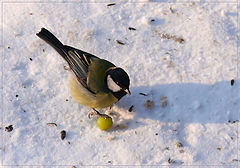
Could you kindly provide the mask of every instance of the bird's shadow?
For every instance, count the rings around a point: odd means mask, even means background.
[[[151,86],[143,86],[130,88],[132,95],[123,97],[118,103],[114,105],[113,109],[118,115],[116,120],[120,119],[120,123],[130,125],[130,128],[135,128],[142,124],[138,120],[147,119],[156,120],[166,122],[200,123],[204,124],[209,123],[222,123],[235,122],[239,120],[238,115],[238,109],[240,108],[239,101],[240,98],[239,93],[239,80],[231,81],[223,81],[212,84],[184,83],[162,84]],[[131,110],[128,109],[133,106]]]

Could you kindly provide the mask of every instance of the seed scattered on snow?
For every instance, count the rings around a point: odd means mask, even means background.
[[[134,106],[132,105],[129,109],[129,110],[127,111],[132,112]]]
[[[136,29],[137,28],[130,27],[127,29],[135,31]]]
[[[174,41],[181,43],[181,44],[185,42],[186,41],[182,38],[175,38]]]
[[[176,142],[175,146],[178,148],[184,147],[183,146],[181,142],[180,142]]]
[[[181,149],[182,150],[179,150],[180,153],[184,153],[185,151]]]
[[[168,105],[167,97],[166,96],[162,96],[160,99],[161,106],[164,108]]]
[[[164,150],[170,150],[169,147],[165,147]]]
[[[221,148],[219,147],[218,146],[217,150],[221,151]]]
[[[116,39],[117,44],[124,45],[126,44],[122,42],[123,41],[117,40]]]
[[[239,122],[239,120],[233,120],[235,121],[228,120],[229,123],[233,124]]]
[[[107,4],[107,6],[113,6],[117,4],[114,3],[110,3],[112,4]]]
[[[107,137],[108,142],[109,141],[112,141],[116,139],[116,137],[114,136],[110,137]]]
[[[61,134],[61,139],[64,140],[66,136],[66,132],[67,131],[63,130],[59,133]]]
[[[176,42],[178,42],[182,44],[186,41],[182,38],[178,37],[177,36],[164,33],[159,33],[159,36],[163,39],[172,40]]]
[[[145,96],[149,96],[147,94],[143,93],[139,93],[139,95]]]
[[[145,105],[146,108],[151,110],[154,106],[155,105],[154,101],[148,100],[146,100]]]
[[[47,123],[47,125],[53,127],[57,127],[57,124],[55,123]]]
[[[170,158],[168,160],[169,165],[170,164],[183,164],[185,162],[181,161],[177,161]]]
[[[176,162],[176,161],[170,158],[168,160],[169,165],[170,164],[175,164]]]
[[[174,11],[171,6],[169,9],[171,13],[174,13]]]
[[[5,127],[5,131],[10,132],[13,130],[13,126],[12,125],[8,125],[10,126]]]
[[[113,128],[121,130],[124,129],[128,128],[128,126],[123,124],[119,124],[117,125]]]

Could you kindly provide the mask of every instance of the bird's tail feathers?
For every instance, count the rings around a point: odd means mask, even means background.
[[[36,34],[37,36],[46,42],[50,45],[65,59],[66,59],[66,51],[64,49],[64,45],[50,32],[46,29],[44,28],[42,28],[40,32]]]

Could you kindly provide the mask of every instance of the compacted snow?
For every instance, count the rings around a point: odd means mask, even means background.
[[[141,166],[155,167],[166,167],[170,166],[185,167],[230,167],[237,168],[240,162],[238,139],[240,99],[239,62],[237,46],[239,32],[238,25],[238,6],[237,1],[212,2],[207,0],[203,2],[176,1],[170,4],[167,0],[157,2],[119,1],[59,2],[44,1],[40,2],[16,1],[2,1],[1,6],[1,71],[1,114],[0,130],[1,136],[0,157],[2,166],[51,167],[98,167],[112,166],[119,167]],[[110,61],[124,69],[129,74],[131,81],[130,89],[132,94],[123,98],[111,108],[100,110],[113,117],[114,124],[110,131],[101,131],[96,124],[97,117],[90,120],[87,116],[91,109],[81,106],[71,97],[68,86],[68,73],[64,68],[67,64],[53,49],[35,35],[43,26],[55,34],[64,44],[78,48]],[[66,130],[66,137],[62,141],[60,132]]]

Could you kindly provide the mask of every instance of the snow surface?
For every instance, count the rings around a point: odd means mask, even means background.
[[[1,116],[0,129],[1,137],[0,156],[2,166],[37,167],[43,166],[48,167],[73,167],[110,166],[121,167],[138,166],[143,165],[152,167],[156,166],[221,167],[232,167],[237,168],[240,162],[239,153],[239,131],[240,88],[237,43],[239,33],[237,1],[226,0],[222,3],[208,1],[179,3],[167,3],[167,0],[156,2],[136,2],[117,1],[115,5],[109,6],[110,1],[102,1],[98,3],[58,2],[44,1],[36,3],[24,1],[5,1],[1,3],[1,45],[0,50],[2,54],[1,61]],[[129,74],[131,81],[130,89],[133,95],[126,96],[111,109],[107,108],[101,111],[112,115],[114,122],[113,128],[107,132],[99,130],[96,125],[96,118],[90,120],[87,116],[91,109],[81,106],[71,97],[68,86],[68,73],[63,67],[67,64],[52,48],[35,35],[43,26],[51,31],[64,43],[81,49],[108,60],[121,67]],[[68,133],[65,139],[61,140],[60,133],[63,129]],[[10,133],[4,128],[13,124],[13,129]],[[116,40],[122,41],[125,45],[118,44]],[[133,105],[133,112],[127,111]],[[137,30],[128,30],[130,26]],[[235,85],[230,85],[233,78]],[[56,126],[46,123],[56,123]]]

